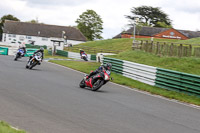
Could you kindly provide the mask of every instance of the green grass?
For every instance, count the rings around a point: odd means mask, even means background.
[[[191,44],[200,46],[200,37],[196,38],[194,38],[186,40],[180,40],[175,43],[180,43]]]
[[[127,51],[132,50],[132,45],[133,39],[127,38],[122,38],[118,39],[110,39],[104,40],[92,41],[80,44],[75,46],[75,47],[78,46],[86,46],[94,48],[105,49],[119,50],[123,51]],[[158,39],[154,38],[153,41],[156,42],[162,42],[171,43],[175,43],[192,44],[194,45],[199,44],[200,46],[200,38],[196,38],[185,40],[166,39]],[[137,41],[145,40],[147,41],[151,41],[151,38],[136,38]]]
[[[137,88],[137,89],[149,92],[153,94],[160,95],[171,99],[175,99],[183,102],[190,103],[198,105],[200,105],[200,98],[194,96],[190,96],[185,94],[172,91],[170,91],[156,87],[145,84],[131,79],[115,73],[110,74],[112,75],[110,76],[114,78],[113,82],[123,85],[133,88]],[[60,61],[53,60],[49,61],[51,62],[77,70],[85,73],[89,73],[92,70],[94,70],[98,68],[100,64],[99,63],[91,62],[87,62],[69,61]]]
[[[84,43],[79,45],[80,46],[86,46],[94,48],[105,49],[120,50],[125,51],[130,49],[132,45],[132,39],[107,39],[109,40],[94,41]]]
[[[119,39],[112,39],[104,40],[92,41],[80,44],[75,46],[75,47],[78,46],[86,46],[94,48],[105,49],[110,49],[114,50],[127,51],[132,49],[132,45],[133,39],[126,38],[123,38]],[[159,41],[164,42],[168,41],[169,42],[176,42],[179,40],[165,39],[154,39],[154,41]],[[136,39],[137,41],[142,40],[146,40],[150,41],[152,39],[148,38],[141,38],[137,39],[139,38]]]
[[[81,72],[88,73],[92,70],[96,70],[100,65],[100,63],[92,62],[86,62],[72,61],[65,61],[53,60],[48,61],[51,62],[65,66],[72,68],[76,70],[83,71]]]
[[[26,132],[22,130],[18,130],[11,128],[12,127],[8,124],[2,121],[0,121],[0,133],[26,133]]]
[[[131,45],[132,47],[132,43],[133,39],[130,39],[125,38],[121,39],[110,39],[106,40],[98,41],[87,42],[79,45],[78,46],[84,45],[85,46],[97,48],[102,48],[116,50],[120,50],[124,51],[122,52],[117,55],[107,56],[109,57],[116,58],[129,61],[147,65],[156,67],[168,69],[183,72],[198,75],[200,75],[200,60],[199,58],[191,57],[187,57],[181,58],[177,57],[159,56],[150,53],[146,53],[141,51],[133,51]],[[189,43],[200,42],[200,38],[193,38],[195,39],[183,40],[163,39],[154,39],[154,41],[167,42],[172,42],[177,43],[175,42],[184,43]],[[135,40],[149,40],[150,42],[150,38],[142,38],[138,39]]]

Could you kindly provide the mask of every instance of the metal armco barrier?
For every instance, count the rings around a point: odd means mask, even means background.
[[[18,49],[17,47],[9,47],[8,54],[9,55],[16,55],[16,53]]]
[[[184,73],[179,72],[165,69],[158,68],[157,71],[156,85],[154,85],[161,88],[170,89],[168,90],[173,90],[181,92],[185,92],[191,94],[199,95],[200,97],[200,76]]]
[[[112,58],[104,57],[103,60],[103,64],[110,63],[112,63],[112,71],[120,74],[126,77],[145,83],[150,85],[155,86],[166,89],[176,91],[185,93],[199,96],[200,98],[200,76],[196,75],[179,72],[166,69],[163,69],[146,65],[135,63],[123,60],[116,59]]]
[[[80,54],[79,53],[71,52],[60,50],[56,50],[56,54],[58,55],[67,57],[77,59],[81,59]],[[88,58],[88,60],[96,60],[96,55],[93,55],[87,54]],[[49,55],[50,53],[50,51],[52,50],[48,50]]]
[[[126,77],[142,82],[151,85],[155,86],[156,72],[156,67],[153,67],[141,64],[131,62],[117,59],[104,57],[103,63],[105,64],[109,62],[110,63],[112,63],[112,71],[113,71],[117,73],[121,74]]]
[[[103,64],[109,63],[108,62],[112,64],[112,71],[120,74],[123,74],[123,61],[118,59],[104,57],[103,60]]]
[[[34,52],[38,50],[39,49],[31,49],[27,48],[26,51],[26,52],[25,56],[28,57],[32,55],[33,55]]]
[[[0,47],[0,55],[8,55],[8,48],[4,47]]]
[[[156,67],[153,67],[141,64],[131,62],[127,61],[124,61],[123,68],[123,75],[125,76],[141,82],[154,86],[155,85],[156,73]]]
[[[57,49],[56,54],[59,55],[63,56],[68,57],[68,52],[66,51],[58,50]]]
[[[77,59],[81,59],[81,58],[79,53],[71,52],[67,52],[69,53],[68,57],[71,58]],[[88,55],[88,59],[91,59],[89,57]]]
[[[91,60],[96,60],[96,55],[91,55]]]

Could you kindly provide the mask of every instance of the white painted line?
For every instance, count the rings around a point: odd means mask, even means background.
[[[192,104],[182,102],[175,99],[169,99],[165,97],[159,95],[153,94],[150,93],[145,91],[139,90],[135,88],[132,88],[115,83],[111,82],[109,82],[116,85],[127,89],[130,90],[141,93],[146,95],[151,96],[162,99],[172,102],[176,103],[189,107],[194,108],[200,110],[200,106]],[[68,67],[57,64],[50,62],[48,62],[48,63],[56,65],[61,67],[66,68],[73,71],[84,74],[87,74],[82,72],[81,72]]]
[[[19,129],[15,127],[11,126],[10,127],[12,128],[18,131],[19,131]]]

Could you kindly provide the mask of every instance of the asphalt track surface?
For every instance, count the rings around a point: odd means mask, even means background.
[[[28,133],[200,133],[200,110],[189,106],[146,94],[123,87],[115,84],[109,83],[102,87],[100,91],[96,92],[93,92],[87,89],[83,89],[79,88],[79,83],[83,76],[83,74],[69,69],[45,62],[43,62],[41,66],[37,66],[31,70],[25,69],[25,66],[27,58],[24,58],[18,61],[13,61],[13,57],[0,55],[0,119],[9,123],[13,126],[28,131]]]

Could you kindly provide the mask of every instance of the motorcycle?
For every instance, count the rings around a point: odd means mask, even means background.
[[[25,53],[26,52],[22,49],[18,49],[18,50],[15,56],[14,61],[17,61],[17,59],[23,57]]]
[[[28,68],[31,69],[37,65],[40,65],[42,60],[42,53],[36,53],[36,55],[35,53],[31,59],[30,59],[26,65],[27,70]]]
[[[112,80],[112,78],[110,78],[110,71],[108,70],[103,70],[102,72],[98,73],[97,74],[93,76],[88,79],[86,79],[87,74],[86,76],[85,74],[85,76],[81,82],[80,81],[80,85],[79,83],[80,88],[84,88],[87,87],[91,88],[92,91],[96,91],[98,90],[110,80]]]
[[[88,61],[88,57],[86,53],[82,53],[81,55],[81,59],[85,59],[83,60]]]

